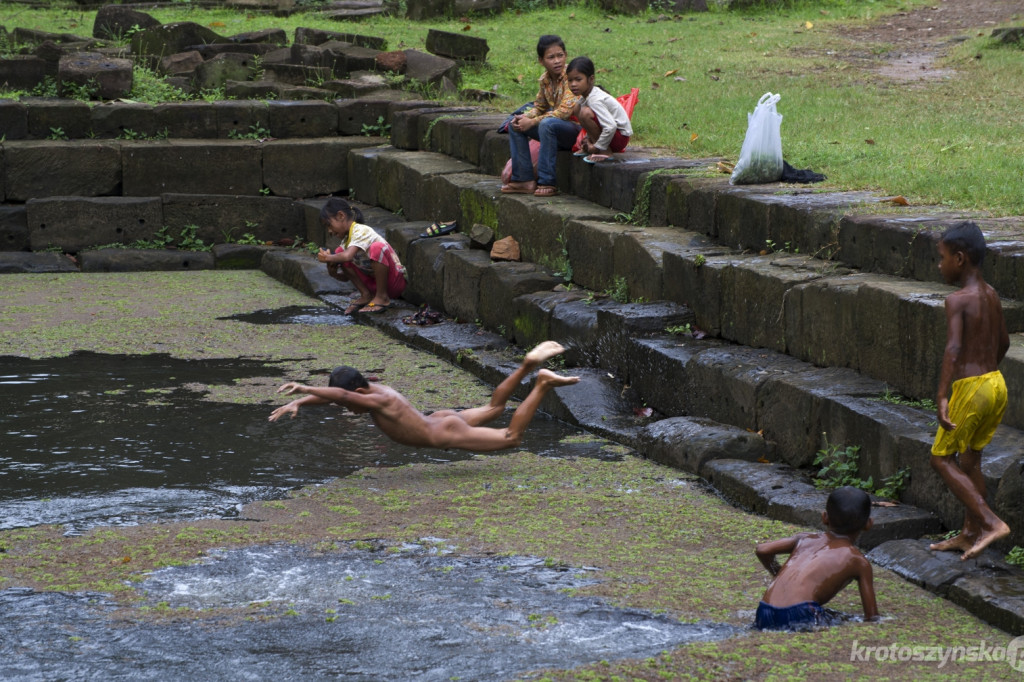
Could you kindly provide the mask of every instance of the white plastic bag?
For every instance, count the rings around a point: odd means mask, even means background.
[[[767,92],[760,98],[754,111],[748,115],[748,126],[739,159],[734,168],[730,180],[730,184],[753,184],[774,182],[781,179],[783,168],[783,161],[780,130],[782,117],[776,110],[776,104],[782,95]]]

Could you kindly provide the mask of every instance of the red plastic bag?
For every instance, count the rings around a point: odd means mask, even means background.
[[[632,88],[628,94],[617,97],[617,101],[622,105],[631,120],[632,115],[638,100],[639,88]],[[573,153],[581,150],[581,145],[587,135],[586,131],[581,129],[576,141],[572,148]]]
[[[537,166],[540,148],[540,142],[531,138],[529,141],[530,154],[533,167],[534,180],[537,176]],[[512,159],[510,158],[507,162],[501,174],[501,180],[502,184],[507,184],[511,181],[512,169]]]

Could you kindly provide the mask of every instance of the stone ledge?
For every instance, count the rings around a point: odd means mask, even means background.
[[[933,552],[928,549],[928,541],[903,539],[888,541],[874,548],[867,556],[873,563],[893,571],[905,579],[944,597],[961,606],[980,618],[1015,635],[1024,635],[1024,573],[1019,569],[1006,563],[997,552],[987,549],[975,559],[962,561],[958,552]]]

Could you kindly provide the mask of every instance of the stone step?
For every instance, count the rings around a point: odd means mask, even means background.
[[[351,151],[348,171],[357,197],[414,219],[457,220],[466,232],[474,222],[493,227],[496,237],[513,236],[519,243],[524,258],[547,269],[549,287],[558,283],[551,273],[572,270],[572,281],[597,291],[613,289],[620,280],[629,299],[666,300],[686,305],[694,314],[694,325],[708,335],[752,347],[769,349],[816,365],[849,368],[886,383],[889,391],[914,399],[933,399],[947,333],[943,299],[955,289],[947,285],[863,272],[835,263],[790,253],[752,254],[716,244],[706,235],[670,227],[643,228],[616,223],[613,210],[568,194],[544,199],[521,195],[501,195],[492,176],[467,172],[466,164],[441,154],[379,147]],[[451,309],[441,298],[437,263],[442,251],[457,235],[421,246],[428,251],[405,255],[420,232],[399,229],[388,236],[409,268],[414,298]],[[1011,394],[1024,394],[1024,328],[1024,301],[1003,299],[1008,329],[1016,336],[1002,367]],[[461,316],[496,324],[483,309],[493,300],[502,301],[497,310],[507,310],[506,299],[471,288],[455,305]],[[481,267],[472,256],[452,255],[449,267],[461,270],[457,277],[467,282],[481,282]],[[1024,405],[1010,406],[1005,423],[1024,428]]]

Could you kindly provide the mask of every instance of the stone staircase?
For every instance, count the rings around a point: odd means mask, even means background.
[[[916,537],[961,525],[961,507],[928,464],[935,413],[907,403],[934,395],[945,336],[943,299],[952,289],[937,276],[936,240],[946,225],[965,216],[923,208],[903,208],[870,193],[838,193],[787,185],[731,187],[725,176],[708,172],[715,160],[662,158],[634,149],[613,162],[592,167],[566,153],[559,156],[560,195],[552,198],[500,194],[497,176],[508,157],[507,138],[494,132],[503,117],[429,102],[379,99],[328,103],[236,102],[181,108],[172,140],[29,140],[61,120],[27,105],[0,105],[0,121],[25,135],[8,136],[2,147],[0,242],[13,253],[0,254],[0,270],[76,269],[45,248],[77,253],[83,270],[121,269],[89,247],[194,225],[207,242],[226,242],[246,232],[269,241],[296,235],[322,245],[328,241],[317,217],[323,194],[346,193],[368,207],[366,222],[384,231],[410,271],[406,300],[445,310],[456,322],[422,329],[403,324],[399,312],[373,318],[372,323],[466,366],[495,384],[509,368],[499,352],[511,342],[525,348],[550,337],[569,347],[565,360],[587,379],[550,396],[545,410],[629,445],[646,456],[701,475],[736,503],[779,518],[816,526],[825,495],[800,477],[824,442],[860,448],[860,475],[878,481],[905,469],[910,475],[898,508],[875,507],[876,532],[862,540],[886,564],[914,579],[923,560]],[[1021,219],[976,219],[989,239],[984,276],[1002,295],[1012,346],[1001,367],[1011,396],[1006,416],[982,463],[992,504],[1014,531],[999,551],[1024,543],[1024,256]],[[965,586],[986,571],[1002,580],[1013,572],[990,550],[971,575],[946,556],[941,580],[932,572],[916,580],[950,597],[1012,632],[1024,632],[1024,604],[1018,596],[988,598]],[[310,294],[332,301],[340,288],[307,253],[264,248],[246,261]],[[493,263],[484,250],[472,249],[467,232],[477,223],[520,242],[524,263]],[[170,258],[166,268],[226,267],[238,245],[220,245],[202,262]],[[428,223],[457,218],[461,232],[431,240],[417,237]],[[231,139],[230,131],[261,129],[263,122],[282,137],[273,140]],[[358,136],[383,120],[391,125],[388,139]],[[217,140],[189,137],[189,130],[217,131]],[[635,417],[641,407],[654,410],[649,419]]]

